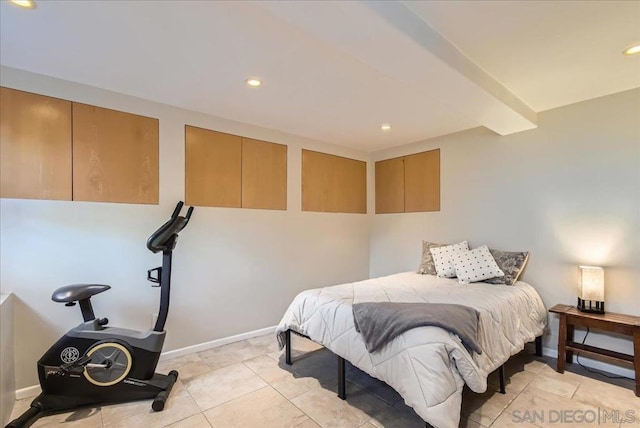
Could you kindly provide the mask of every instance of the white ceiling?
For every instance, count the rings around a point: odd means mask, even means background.
[[[35,10],[22,10],[3,1],[0,7],[0,63],[6,65],[315,139],[369,151],[405,144],[482,125],[502,135],[536,127],[538,111],[640,86],[640,56],[624,57],[620,51],[640,37],[640,2],[507,2],[462,1],[444,2],[354,2],[72,1],[40,1]],[[264,79],[263,87],[250,90],[243,83],[248,76]],[[379,131],[383,121],[394,125],[390,132]]]
[[[409,8],[442,34],[474,62],[485,70],[536,111],[540,111],[635,88],[640,86],[640,55],[625,56],[620,53],[632,43],[640,43],[640,1],[457,1],[407,2]]]

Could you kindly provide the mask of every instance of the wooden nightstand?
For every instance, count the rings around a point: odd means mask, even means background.
[[[559,314],[560,318],[558,341],[557,371],[563,374],[565,367],[565,362],[571,363],[573,352],[579,352],[585,355],[597,356],[607,361],[629,365],[635,370],[635,394],[640,398],[640,317],[614,313],[597,314],[580,312],[576,307],[567,305],[557,304],[548,311]],[[634,355],[629,355],[601,348],[574,342],[573,339],[575,326],[590,328],[628,335],[633,337]]]

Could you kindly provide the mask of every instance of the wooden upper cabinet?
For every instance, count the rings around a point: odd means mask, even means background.
[[[131,114],[0,87],[0,165],[1,177],[0,196],[4,197],[157,204],[159,191],[158,152],[159,139],[158,120]]]
[[[73,102],[73,200],[84,201],[157,204],[159,197],[159,124],[157,119],[150,118]]]
[[[72,139],[71,102],[2,87],[0,94],[0,197],[13,198],[72,200]]]
[[[188,205],[218,207],[241,207],[242,151],[242,137],[186,125],[185,130],[185,200]]]
[[[248,208],[286,210],[287,206],[287,146],[278,144],[245,138],[242,138],[242,177],[241,181],[242,193],[242,208]]]
[[[366,213],[366,162],[308,150],[302,150],[302,211],[312,211],[346,213]]]
[[[389,213],[417,212],[440,211],[440,149],[429,151],[376,162],[375,167],[375,180],[376,214]]]
[[[405,196],[404,157],[375,162],[375,197],[376,213],[400,213],[404,212]]]
[[[406,156],[404,158],[405,206],[405,212],[415,212],[440,211],[440,149],[429,151]]]

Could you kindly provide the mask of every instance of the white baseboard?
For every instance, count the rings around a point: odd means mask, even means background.
[[[161,361],[170,359],[218,347],[228,344],[256,337],[276,332],[275,331],[277,326],[272,326],[252,331],[207,342],[178,349],[165,352],[162,353],[160,359]]]
[[[203,343],[173,350],[161,353],[160,360],[166,360],[218,347],[228,344],[276,332],[275,331],[277,326],[272,326],[256,330]],[[41,389],[39,385],[34,385],[32,386],[16,390],[16,400],[34,397],[40,393]]]
[[[34,385],[32,386],[16,390],[15,395],[17,400],[34,397],[39,394],[40,394],[41,390],[40,385]]]
[[[635,378],[634,370],[611,364],[581,356],[580,359],[580,363],[586,367],[606,372],[610,374],[627,377],[633,379]],[[543,355],[548,357],[557,358],[558,354],[557,349],[543,347]],[[575,365],[576,363],[576,354],[574,351],[574,357],[573,359]]]
[[[276,326],[272,326],[264,328],[199,344],[173,350],[162,353],[160,359],[162,361],[222,346],[228,344],[268,334],[275,332]],[[581,362],[584,366],[616,375],[623,376],[633,379],[635,375],[633,370],[584,357],[580,357]],[[16,390],[16,400],[37,396],[41,390],[39,385],[35,385],[29,387]],[[543,347],[543,355],[548,357],[557,358],[557,349]]]

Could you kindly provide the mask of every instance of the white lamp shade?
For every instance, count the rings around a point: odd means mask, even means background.
[[[589,301],[604,301],[604,269],[600,267],[586,266],[579,266],[580,278],[580,286],[579,295],[581,299]]]

